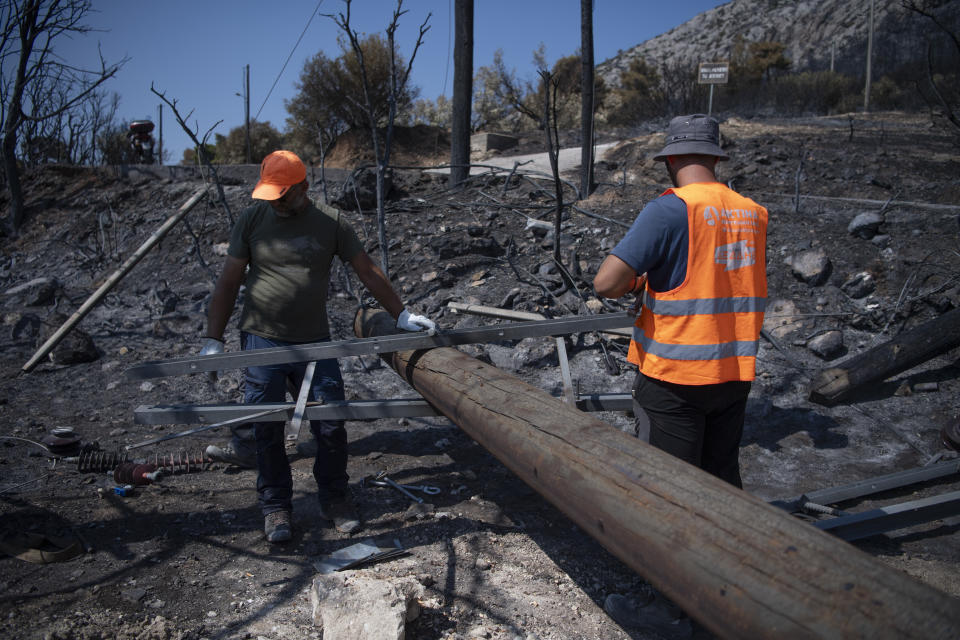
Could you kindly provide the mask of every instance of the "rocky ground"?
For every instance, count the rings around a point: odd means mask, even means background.
[[[4,238],[0,263],[0,426],[0,529],[79,541],[85,553],[66,561],[41,564],[0,556],[0,636],[7,638],[278,638],[324,638],[312,617],[310,594],[315,560],[369,537],[399,541],[408,554],[347,573],[351,585],[369,581],[415,595],[419,614],[404,626],[408,638],[685,638],[687,626],[653,630],[617,623],[602,608],[611,593],[641,601],[650,587],[444,418],[349,422],[351,484],[366,524],[351,538],[321,525],[316,516],[309,460],[292,453],[295,485],[294,541],[282,547],[265,543],[253,488],[256,473],[213,464],[117,496],[113,478],[52,460],[37,442],[64,426],[107,451],[188,428],[135,424],[133,411],[141,405],[233,403],[241,399],[239,372],[228,372],[213,386],[199,375],[131,382],[123,372],[136,363],[193,355],[201,344],[205,309],[229,233],[224,208],[205,200],[118,284],[55,352],[31,373],[20,372],[43,338],[86,300],[202,183],[179,170],[121,171],[49,166],[25,176],[28,221],[18,238]],[[770,501],[954,458],[940,437],[960,416],[960,362],[955,349],[828,407],[808,401],[809,386],[821,370],[960,306],[960,158],[957,137],[925,116],[886,115],[722,123],[730,158],[720,177],[770,208],[768,341],[763,341],[742,450],[745,490]],[[597,164],[598,190],[566,215],[561,236],[563,261],[581,286],[566,292],[551,262],[552,231],[554,188],[547,181],[500,172],[475,176],[462,192],[446,192],[444,175],[397,171],[387,213],[390,273],[407,304],[449,328],[493,322],[449,311],[449,302],[466,302],[560,316],[603,310],[588,285],[599,264],[641,207],[668,186],[661,167],[647,160],[663,137],[642,132],[610,150]],[[958,521],[956,516],[857,541],[855,547],[953,596],[960,596]],[[624,342],[580,334],[566,342],[572,374],[580,391],[627,392],[633,379]],[[554,342],[544,338],[463,348],[551,394],[562,393]],[[341,360],[350,399],[411,397],[415,393],[374,357]],[[380,257],[373,206],[344,186],[344,171],[328,174],[327,196],[345,208],[374,258]],[[853,512],[958,490],[957,475],[840,505]],[[357,281],[344,270],[331,284],[331,322],[336,338],[351,338]],[[440,487],[419,506],[390,489],[360,483],[381,470],[399,481]],[[196,454],[226,434],[213,433],[135,450],[140,455]],[[249,201],[252,173],[224,168],[224,191],[233,216]],[[630,416],[610,412],[598,414],[616,428],[631,430]],[[518,152],[535,151],[541,140],[533,135]],[[238,349],[235,321],[227,335],[229,349]],[[374,619],[374,602],[353,617]],[[315,170],[312,192],[322,195]],[[608,352],[620,373],[606,366]]]

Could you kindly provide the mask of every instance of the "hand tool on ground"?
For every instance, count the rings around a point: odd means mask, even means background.
[[[404,494],[419,504],[423,504],[423,499],[416,496],[406,489],[385,475],[385,470],[376,476],[376,479],[383,482]]]
[[[287,444],[294,443],[298,440],[304,417],[304,413],[312,384],[313,377],[317,362],[312,360],[306,367],[303,379],[296,402],[294,413],[292,418],[289,424],[285,430],[285,440]]]
[[[415,485],[401,484],[397,483],[397,487],[412,491],[419,491],[428,495],[436,495],[442,491],[439,487],[428,485]],[[393,486],[381,479],[365,480],[365,484],[377,486]]]

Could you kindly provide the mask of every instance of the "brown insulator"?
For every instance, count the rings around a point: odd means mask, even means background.
[[[83,473],[96,472],[106,472],[115,468],[120,464],[127,461],[126,455],[118,452],[111,452],[95,450],[83,451],[79,454],[77,463],[79,472]]]
[[[163,454],[154,454],[153,461],[157,468],[163,469],[166,473],[189,473],[201,470],[206,461],[204,454],[197,452],[192,452],[179,451],[175,453]]]
[[[123,462],[114,469],[113,474],[114,480],[119,484],[144,485],[151,484],[156,478],[157,467],[152,464],[141,464],[130,462]]]

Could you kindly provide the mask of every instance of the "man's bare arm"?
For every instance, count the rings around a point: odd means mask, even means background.
[[[221,273],[216,283],[208,310],[206,336],[222,341],[224,331],[232,313],[240,287],[245,277],[245,269],[249,261],[228,256]]]
[[[350,260],[350,264],[363,284],[382,306],[396,320],[404,309],[404,305],[398,296],[384,273],[370,258],[366,252],[361,251]]]
[[[641,290],[645,281],[637,274],[635,270],[617,256],[610,254],[605,259],[598,270],[593,282],[594,288],[598,295],[612,299],[619,298],[631,292],[637,293]]]

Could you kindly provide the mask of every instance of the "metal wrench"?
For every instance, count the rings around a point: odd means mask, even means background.
[[[430,495],[436,495],[442,491],[439,487],[428,485],[412,485],[396,483],[396,486],[411,491],[418,491]],[[394,486],[382,479],[367,479],[364,484],[376,486]]]
[[[378,476],[381,480],[404,494],[419,504],[423,503],[423,499],[416,496],[409,491],[405,488],[398,484],[388,477],[384,475]]]
[[[434,495],[440,492],[439,488],[426,485],[415,486],[405,485],[401,485],[386,476],[386,472],[382,470],[370,484],[385,484],[394,488],[419,504],[423,503],[423,499],[411,493],[409,489],[422,491],[427,494]]]

